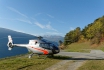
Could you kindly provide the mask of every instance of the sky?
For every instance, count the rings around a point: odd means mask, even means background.
[[[104,0],[0,0],[0,27],[10,29],[17,31],[34,35],[56,35],[65,36],[70,30],[74,30],[76,27],[80,27],[82,29],[86,26],[91,23],[96,19],[103,16],[104,14]]]

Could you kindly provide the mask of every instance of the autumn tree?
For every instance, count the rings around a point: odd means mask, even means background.
[[[86,26],[84,26],[86,27],[81,30],[80,27],[78,27],[75,29],[68,32],[65,36],[64,40],[64,44],[68,44],[72,43],[77,42],[80,40],[84,40],[85,39],[92,42],[92,44],[98,44],[102,41],[100,40],[104,38],[104,16],[101,17],[96,19],[95,20],[94,22],[89,24]]]

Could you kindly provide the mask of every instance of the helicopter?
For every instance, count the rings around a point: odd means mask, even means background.
[[[32,54],[45,55],[49,55],[53,56],[55,54],[59,53],[60,51],[59,47],[53,44],[54,43],[47,42],[43,40],[42,41],[42,37],[38,37],[38,41],[37,39],[33,40],[29,40],[29,43],[27,44],[14,44],[12,39],[11,35],[8,35],[8,40],[7,47],[8,45],[8,50],[12,50],[12,48],[17,47],[23,47],[27,48],[29,52],[31,52],[33,53],[29,55],[29,59],[30,58],[34,55]]]

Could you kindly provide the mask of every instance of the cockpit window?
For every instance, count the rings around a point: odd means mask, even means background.
[[[50,49],[50,45],[46,43],[40,43],[40,47],[47,49]]]
[[[37,41],[34,43],[37,44]]]

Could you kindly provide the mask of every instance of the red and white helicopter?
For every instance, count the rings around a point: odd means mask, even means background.
[[[33,54],[44,55],[52,55],[53,57],[53,54],[56,54],[60,52],[60,49],[58,47],[51,43],[45,42],[41,40],[29,40],[29,44],[14,44],[12,39],[11,35],[8,35],[8,42],[7,47],[8,45],[8,50],[12,50],[12,48],[16,46],[20,47],[24,47],[28,49],[28,51],[31,51],[33,53],[29,55],[29,58],[31,58]]]

